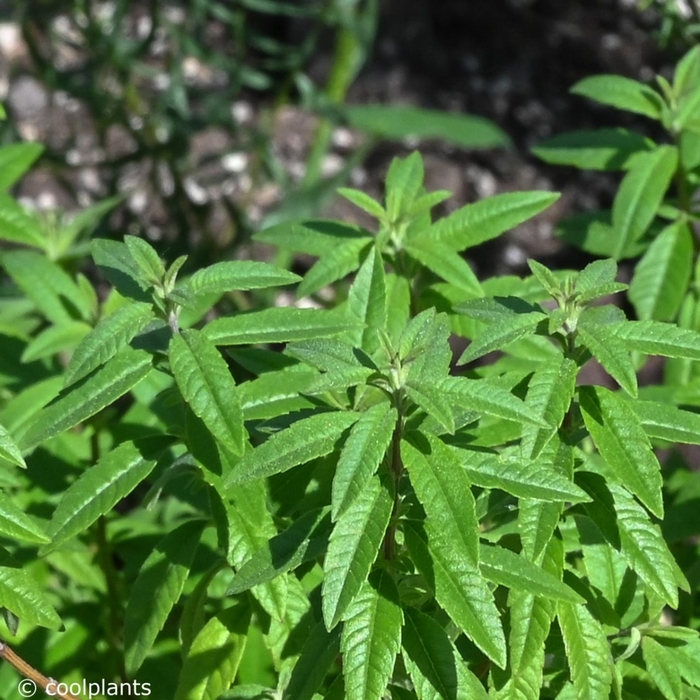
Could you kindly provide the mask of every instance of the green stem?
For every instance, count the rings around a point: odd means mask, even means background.
[[[128,680],[124,663],[124,659],[120,633],[122,617],[121,600],[118,582],[118,575],[114,564],[112,547],[107,534],[106,517],[100,516],[97,521],[95,531],[95,538],[97,550],[97,559],[104,576],[107,594],[108,617],[107,622],[106,639],[116,662],[115,674],[123,683]],[[91,457],[94,464],[99,458],[99,448],[98,433],[94,432],[91,438]]]
[[[392,438],[391,449],[391,458],[390,469],[394,485],[394,500],[390,523],[385,534],[383,546],[384,556],[387,561],[392,561],[396,555],[396,541],[397,519],[400,503],[399,484],[403,471],[403,465],[400,448],[403,431],[403,393],[400,388],[396,394],[395,404],[398,414]]]

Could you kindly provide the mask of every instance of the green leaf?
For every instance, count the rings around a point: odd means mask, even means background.
[[[358,322],[343,311],[329,311],[301,308],[286,308],[270,308],[229,317],[223,317],[210,322],[202,331],[215,345],[234,345],[298,341],[334,335],[358,327]]]
[[[135,443],[130,441],[122,443],[99,459],[96,464],[83,472],[63,493],[48,528],[52,544],[43,551],[55,549],[72,537],[87,530],[99,517],[110,512],[115,505],[132,492],[134,488],[150,474],[163,450],[167,447],[169,440],[164,438],[150,438]]]
[[[361,239],[367,242],[371,241],[371,233],[357,226],[330,220],[305,220],[307,221],[288,222],[273,226],[255,234],[254,240],[270,244],[282,248],[320,257],[331,252],[347,241]]]
[[[340,454],[332,483],[332,517],[335,522],[362,493],[376,471],[384,456],[395,429],[397,418],[396,410],[387,402],[382,402],[366,411],[353,426]]]
[[[44,250],[46,246],[46,241],[39,222],[23,209],[21,205],[4,192],[0,192],[0,240],[38,248]]]
[[[33,517],[26,513],[4,492],[0,491],[0,532],[3,536],[36,544],[44,544],[51,541],[45,530]]]
[[[428,585],[434,592],[436,600],[459,628],[499,667],[504,668],[506,661],[506,644],[500,616],[491,591],[477,566],[467,558],[454,556],[453,543],[428,517],[425,523],[425,531],[416,524],[406,520],[404,527],[404,537],[410,555],[419,572],[424,576]]]
[[[428,240],[435,240],[454,250],[463,250],[492,239],[533,217],[553,204],[559,197],[559,193],[532,191],[500,194],[468,205],[439,220],[430,227],[425,236]]]
[[[346,700],[382,700],[393,672],[395,660],[401,646],[401,632],[403,617],[396,585],[388,572],[378,571],[371,575],[347,610],[341,636],[341,651],[343,655],[343,670]]]
[[[471,296],[483,296],[483,291],[477,277],[468,263],[459,255],[447,246],[436,241],[425,238],[420,238],[405,244],[404,248],[408,254],[439,277]]]
[[[310,632],[303,647],[299,658],[292,671],[289,683],[284,694],[284,700],[312,700],[315,693],[324,681],[329,668],[340,652],[340,627],[327,631],[323,623],[317,623]]]
[[[327,286],[345,277],[359,267],[365,253],[370,246],[372,239],[364,238],[352,239],[346,242],[339,243],[327,253],[320,257],[307,273],[297,290],[297,297],[302,298],[315,293]]]
[[[464,565],[469,564],[476,571],[479,560],[478,533],[479,529],[470,482],[464,469],[453,451],[437,437],[414,434],[412,442],[401,441],[401,456],[416,494],[426,513],[426,530],[429,538],[434,537],[442,538],[451,542],[454,556]]]
[[[610,331],[609,325],[605,325],[593,323],[585,323],[585,315],[577,327],[578,337],[606,371],[610,374],[627,393],[634,397],[638,394],[636,374],[634,364],[628,351],[622,342],[617,339]]]
[[[658,526],[650,521],[647,513],[624,488],[595,474],[580,472],[577,476],[577,482],[589,493],[593,500],[585,505],[586,510],[607,541],[620,552],[630,568],[635,571],[649,588],[672,607],[678,607],[678,598],[676,564]]]
[[[396,221],[403,210],[404,212],[419,194],[424,180],[424,163],[420,153],[415,151],[405,158],[393,158],[386,177],[386,197],[387,211],[391,221]]]
[[[673,88],[677,95],[681,96],[695,88],[700,81],[700,47],[694,45],[680,60],[676,66],[673,83]]]
[[[42,153],[44,149],[42,145],[37,143],[8,144],[0,148],[0,191],[6,191],[19,180],[39,157]]]
[[[146,658],[172,609],[179,599],[187,579],[194,555],[206,523],[202,521],[188,521],[171,531],[160,541],[141,567],[139,574],[133,585],[126,608],[124,632],[125,663],[128,674],[132,676],[137,672]]]
[[[636,154],[649,151],[654,145],[653,141],[635,132],[622,128],[610,128],[569,132],[552,137],[532,149],[533,154],[547,163],[572,166],[582,169],[610,171],[627,169],[633,164]]]
[[[682,689],[681,673],[672,650],[660,644],[650,636],[643,636],[641,643],[642,651],[646,669],[657,686],[667,700],[683,700],[684,696]]]
[[[121,295],[131,299],[149,303],[151,298],[147,291],[150,285],[146,277],[137,264],[126,245],[120,242],[104,239],[94,239],[91,243],[91,252],[96,265]]]
[[[625,321],[627,322],[614,324],[608,327],[610,332],[622,340],[628,350],[640,352],[646,354],[693,360],[700,360],[700,334],[695,331],[677,327],[673,324],[654,321]]]
[[[331,535],[324,565],[324,576],[322,588],[322,607],[324,623],[330,631],[344,616],[365,582],[378,553],[392,512],[394,498],[387,484],[380,481],[379,477],[372,477],[362,493],[338,519]]]
[[[405,623],[403,629],[402,642],[403,650],[402,655],[419,700],[487,700],[488,694],[478,679],[468,669],[443,628],[429,616],[413,608],[408,608],[405,612]]]
[[[484,379],[475,380],[462,377],[446,377],[440,384],[441,389],[451,404],[462,409],[475,411],[483,414],[521,423],[531,424],[541,427],[548,427],[539,417],[533,416],[525,403],[501,386]]]
[[[0,547],[0,607],[7,609],[22,621],[55,630],[61,629],[63,625],[55,609],[42,589],[28,571],[5,550]]]
[[[375,247],[362,264],[348,293],[347,306],[352,315],[362,322],[364,329],[353,334],[348,334],[350,339],[370,354],[376,350],[379,344],[378,337],[376,331],[385,327],[387,311],[386,306],[386,283],[384,265],[380,252]]]
[[[501,350],[511,343],[533,333],[537,327],[547,317],[544,313],[537,311],[518,314],[489,325],[473,340],[459,359],[458,364],[466,364],[490,352]]]
[[[562,285],[553,272],[544,265],[533,259],[527,261],[531,271],[537,280],[548,293],[554,298],[558,298],[562,293]]]
[[[455,429],[455,423],[453,414],[448,401],[440,390],[439,386],[435,386],[431,381],[414,381],[407,381],[403,388],[409,398],[430,417],[436,421],[443,431],[453,435]]]
[[[663,101],[657,92],[645,85],[637,81],[617,75],[599,75],[585,78],[574,85],[570,90],[573,94],[580,95],[615,108],[640,114],[655,119],[660,119],[663,109]]]
[[[339,188],[338,193],[346,199],[354,204],[358,207],[377,219],[382,220],[387,215],[381,204],[365,193],[359,190],[348,188]]]
[[[247,452],[225,479],[224,484],[228,487],[278,474],[327,454],[333,450],[344,432],[358,420],[357,413],[335,411],[320,413],[297,421],[287,428],[273,435],[255,449]]]
[[[235,290],[251,290],[292,284],[302,279],[297,275],[264,262],[248,261],[226,261],[213,264],[194,273],[182,286],[188,292],[195,296],[214,295],[220,295]]]
[[[162,261],[153,247],[143,239],[135,236],[128,235],[124,237],[124,242],[131,256],[136,263],[147,280],[154,284],[160,282],[165,277],[165,268]]]
[[[629,297],[640,320],[671,321],[676,317],[683,299],[687,292],[692,270],[693,244],[692,235],[687,223],[675,222],[664,229],[654,240],[643,257],[636,266],[629,290]]]
[[[251,614],[250,608],[244,603],[239,603],[216,614],[210,618],[194,639],[185,659],[178,679],[175,700],[218,700],[232,684],[235,679],[245,649]]]
[[[575,604],[585,602],[582,597],[552,574],[526,558],[502,547],[482,544],[480,548],[480,559],[479,566],[482,573],[486,579],[503,586],[553,600],[558,600]]]
[[[27,468],[26,462],[25,462],[20,449],[8,431],[0,423],[0,457],[1,457],[22,468]]]
[[[632,245],[642,237],[654,218],[670,184],[677,166],[678,158],[678,151],[674,146],[663,145],[647,154],[638,157],[634,165],[624,177],[614,201],[612,212],[612,224],[616,237],[616,245],[612,255],[617,259],[623,258]]]
[[[535,459],[541,452],[559,429],[569,408],[574,395],[578,368],[574,361],[559,354],[554,360],[545,363],[535,372],[528,385],[528,391],[525,403],[530,410],[531,414],[540,418],[547,424],[548,428],[526,428],[523,437],[523,453],[530,459]]]
[[[169,350],[170,366],[181,394],[192,410],[205,424],[217,440],[234,455],[239,456],[245,451],[246,433],[243,421],[243,415],[234,380],[226,363],[213,343],[199,331],[185,330],[171,338]]]
[[[307,512],[296,520],[287,530],[273,537],[253,553],[238,570],[227,589],[227,595],[235,595],[254,587],[270,581],[284,573],[293,570],[305,562],[315,559],[325,552],[327,545],[327,536],[324,528],[328,524],[327,509],[317,511]]]
[[[652,401],[633,401],[631,405],[647,435],[651,437],[674,443],[693,444],[700,444],[700,414],[680,409],[674,406]]]
[[[152,305],[140,302],[132,302],[121,307],[107,317],[103,318],[89,334],[85,336],[74,352],[65,372],[64,386],[68,386],[82,378],[112,358],[136,336],[154,317]]]
[[[21,450],[26,451],[88,419],[129,391],[150,372],[152,359],[148,353],[127,347],[114,356],[101,370],[78,385],[70,387],[62,392],[57,399],[43,410],[20,440]]]
[[[28,344],[21,356],[21,361],[27,363],[53,356],[73,348],[91,331],[91,327],[82,321],[74,321],[51,326],[40,333]]]
[[[25,250],[16,250],[3,253],[1,258],[4,268],[28,298],[32,300],[41,313],[54,323],[74,321],[74,315],[84,319],[90,319],[92,312],[78,286],[60,266],[38,252]]]
[[[601,455],[616,477],[641,500],[644,505],[658,517],[663,517],[662,480],[659,463],[654,454],[648,439],[635,413],[626,401],[607,389],[599,386],[581,386],[579,390],[579,402],[586,426]]]
[[[532,498],[551,502],[563,501],[580,502],[588,500],[587,495],[566,476],[538,461],[526,462],[513,458],[492,455],[480,461],[476,461],[476,453],[468,453],[470,457],[465,456],[465,468],[470,479],[474,484],[486,488],[498,488],[519,498]]]
[[[443,139],[456,145],[468,148],[489,148],[508,145],[509,139],[494,123],[480,117],[412,107],[376,105],[344,107],[343,114],[351,127],[388,139],[403,139],[411,137]]]
[[[571,680],[576,690],[578,700],[608,700],[612,684],[613,670],[613,663],[607,639],[601,626],[584,605],[576,605],[560,602],[557,609],[557,614],[566,650],[566,655],[570,670]]]

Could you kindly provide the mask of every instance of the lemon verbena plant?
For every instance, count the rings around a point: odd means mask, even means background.
[[[662,520],[684,512],[659,463],[657,447],[700,443],[700,415],[675,404],[657,387],[638,388],[636,369],[643,354],[694,362],[700,359],[700,333],[657,319],[630,320],[614,301],[623,290],[614,259],[599,259],[580,271],[553,271],[531,260],[531,277],[479,280],[462,253],[539,213],[558,197],[550,192],[513,192],[470,204],[441,219],[431,213],[450,193],[424,191],[422,158],[417,153],[391,164],[382,203],[352,189],[342,193],[377,219],[373,231],[334,220],[281,224],[257,235],[261,241],[318,258],[303,277],[264,262],[232,260],[189,271],[184,256],[166,264],[144,239],[91,240],[89,263],[79,255],[51,254],[49,232],[4,195],[0,205],[4,289],[0,300],[1,382],[0,600],[4,625],[0,676],[4,698],[14,693],[14,666],[36,678],[140,680],[158,697],[194,700],[225,698],[396,700],[700,698],[700,646],[694,609],[698,568],[674,558]],[[255,302],[284,286],[313,304],[259,307]],[[580,370],[594,360],[607,372],[605,386],[584,384]]]

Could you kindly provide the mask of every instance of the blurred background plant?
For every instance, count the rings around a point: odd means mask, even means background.
[[[165,240],[172,254],[190,253],[192,263],[205,264],[246,239],[252,228],[271,216],[276,220],[317,212],[369,152],[377,137],[402,138],[417,133],[450,138],[465,146],[486,147],[507,144],[505,134],[485,120],[428,113],[343,110],[346,93],[372,51],[379,12],[378,0],[240,0],[230,3],[202,0],[193,3],[72,0],[18,3],[14,17],[21,32],[22,54],[9,66],[15,97],[9,103],[16,126],[4,129],[2,141],[37,140],[47,147],[41,160],[77,204],[84,207],[97,199],[125,196],[126,202],[113,222],[119,231]],[[283,144],[275,136],[287,121],[297,122],[303,133]],[[369,137],[334,127],[341,124],[357,125]],[[307,117],[290,106],[302,105],[320,116]],[[319,70],[319,55],[327,65]]]
[[[661,21],[657,34],[660,44],[664,47],[689,47],[697,43],[700,38],[700,4],[695,0],[640,0],[640,6],[642,10],[653,9],[660,15]]]

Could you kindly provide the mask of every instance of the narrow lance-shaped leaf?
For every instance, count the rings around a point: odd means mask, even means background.
[[[401,630],[403,619],[397,588],[389,573],[377,570],[364,585],[346,612],[341,639],[341,651],[343,655],[343,674],[345,682],[346,700],[382,700],[393,672],[395,660],[401,646]]]
[[[0,607],[5,608],[13,613],[21,621],[39,625],[56,631],[62,627],[62,622],[43,590],[22,564],[17,561],[5,550],[0,547]]]
[[[363,255],[371,244],[371,238],[359,238],[342,242],[321,257],[316,262],[307,273],[298,288],[296,295],[300,298],[316,293],[321,289],[344,277],[355,270],[360,266]]]
[[[635,350],[644,354],[657,355],[674,358],[693,360],[700,360],[700,334],[696,331],[678,327],[673,324],[654,321],[626,321],[609,325],[609,331],[621,340],[628,350]]]
[[[38,544],[44,544],[49,541],[49,537],[44,529],[37,521],[18,506],[13,499],[0,490],[0,534],[11,539],[16,539]]]
[[[538,214],[556,201],[560,195],[556,193],[532,191],[501,194],[468,205],[434,223],[426,233],[425,238],[436,240],[454,250],[460,251],[492,239]]]
[[[675,222],[667,227],[655,238],[642,258],[636,266],[629,291],[629,298],[635,309],[640,320],[670,321],[675,318],[688,288],[692,271],[693,245],[692,235],[686,223]]]
[[[429,616],[410,607],[405,613],[405,621],[402,638],[403,651],[402,655],[419,700],[487,700],[488,695],[481,683],[468,669],[443,628]]]
[[[300,276],[288,271],[263,262],[251,261],[225,261],[216,263],[195,272],[182,286],[189,292],[195,296],[201,295],[220,294],[235,290],[250,290],[292,284],[300,280]]]
[[[525,404],[532,409],[533,415],[538,415],[549,427],[545,428],[527,427],[523,435],[523,453],[531,459],[536,458],[556,433],[561,425],[568,410],[574,394],[578,367],[574,361],[559,354],[553,361],[544,363],[534,374],[528,385],[528,390]]]
[[[410,442],[404,440],[401,444],[401,455],[416,494],[426,513],[426,529],[429,537],[434,530],[452,543],[453,554],[476,569],[479,561],[478,534],[478,521],[476,517],[474,499],[467,474],[453,451],[437,437],[415,434]]]
[[[675,406],[652,401],[635,401],[631,405],[647,435],[652,438],[656,438],[674,443],[693,444],[700,444],[700,415],[694,412],[680,409]]]
[[[629,353],[622,342],[612,335],[607,325],[592,323],[583,323],[583,318],[578,327],[578,336],[585,346],[600,363],[603,368],[616,380],[625,391],[633,397],[637,396],[637,382],[635,369]]]
[[[95,369],[109,360],[131,340],[137,333],[143,329],[154,316],[152,305],[141,302],[133,302],[125,305],[101,320],[89,334],[85,336],[74,352],[65,372],[64,386],[68,386],[87,375]]]
[[[480,549],[480,569],[486,579],[512,589],[516,589],[551,599],[574,603],[581,603],[585,602],[576,592],[551,574],[526,558],[502,547],[496,546],[482,545]]]
[[[611,171],[628,169],[634,161],[636,154],[646,152],[655,145],[653,141],[635,132],[622,128],[574,131],[558,135],[538,144],[532,151],[538,158],[548,163],[574,166],[582,169]]]
[[[623,487],[606,480],[600,475],[583,472],[578,472],[577,481],[590,495],[593,499],[584,506],[592,521],[599,529],[607,541],[620,552],[630,568],[637,573],[644,583],[664,601],[674,608],[678,606],[678,589],[677,566],[658,526],[650,521],[648,514]]]
[[[446,377],[440,383],[440,387],[451,404],[460,408],[472,410],[483,414],[517,422],[531,424],[541,427],[548,427],[541,417],[534,416],[523,401],[502,387],[485,379],[475,380],[462,377]]]
[[[218,613],[210,618],[194,639],[185,659],[181,670],[175,695],[175,700],[218,700],[229,688],[235,679],[246,645],[248,629],[251,613],[250,608],[244,603],[239,603]]]
[[[340,454],[332,485],[332,517],[335,522],[360,495],[381,463],[394,431],[397,418],[396,410],[392,408],[388,402],[383,402],[364,412],[352,428]]]
[[[378,346],[377,330],[384,328],[386,321],[386,285],[384,265],[381,255],[375,247],[362,264],[350,289],[347,302],[350,313],[354,316],[363,324],[364,328],[352,335],[355,343],[368,353],[372,353]]]
[[[315,559],[326,551],[330,526],[327,508],[305,513],[283,532],[273,537],[255,551],[238,570],[227,589],[227,595],[234,595],[274,579],[284,573],[294,569],[307,561]]]
[[[319,622],[310,632],[299,657],[292,671],[290,679],[284,695],[284,700],[311,700],[316,696],[314,695],[323,682],[330,666],[337,657],[340,650],[340,628],[336,627],[328,632],[323,624]]]
[[[323,600],[322,608],[324,621],[328,629],[332,629],[344,616],[348,608],[359,592],[366,579],[375,560],[391,516],[393,504],[393,496],[387,482],[383,482],[376,476],[370,480],[363,492],[347,509],[336,523],[331,536],[324,564],[324,577],[322,590]]]
[[[333,450],[339,438],[359,418],[357,413],[336,411],[321,413],[299,420],[287,428],[273,435],[253,450],[247,452],[225,480],[225,486],[256,480],[282,472],[327,454]]]
[[[599,75],[586,78],[575,84],[570,91],[574,94],[580,95],[622,110],[633,112],[656,119],[661,116],[663,102],[659,94],[651,88],[637,81],[619,75]]]
[[[20,447],[24,450],[29,450],[44,441],[69,429],[87,419],[115,401],[131,389],[150,372],[152,359],[149,353],[127,347],[122,350],[94,375],[88,378],[81,384],[70,387],[62,392],[58,399],[44,409],[20,440]]]
[[[43,146],[38,143],[24,143],[4,145],[0,150],[0,191],[4,191],[10,188],[31,166],[41,154],[43,150]]]
[[[127,672],[133,676],[140,667],[151,649],[171,610],[180,597],[186,581],[196,549],[206,523],[202,521],[189,521],[174,529],[159,542],[144,563],[132,588],[126,609],[124,635],[125,661]]]
[[[313,309],[300,309],[283,307],[267,309],[216,319],[205,326],[202,332],[216,345],[234,345],[287,342],[304,340],[335,335],[359,326],[358,321],[342,311],[329,311]]]
[[[653,220],[669,186],[677,165],[678,152],[675,147],[664,145],[636,160],[634,167],[630,169],[623,180],[613,203],[612,216],[612,223],[616,238],[616,244],[613,255],[616,259],[620,259],[628,254],[631,245],[641,238]]]
[[[541,312],[531,312],[514,315],[486,327],[470,344],[459,360],[458,364],[466,364],[490,352],[504,348],[511,343],[533,333],[537,327],[547,317]]]
[[[243,415],[234,380],[225,362],[214,344],[199,331],[185,330],[171,338],[169,353],[171,369],[183,398],[216,438],[235,455],[241,455],[245,448],[246,434],[243,422]]]
[[[0,457],[5,459],[22,468],[26,468],[26,464],[19,448],[15,441],[7,430],[0,423]]]
[[[512,458],[493,455],[479,460],[476,453],[466,453],[464,457],[467,474],[473,483],[484,488],[497,488],[520,498],[533,498],[545,501],[563,501],[580,502],[588,500],[586,493],[564,475],[536,461],[532,462]]]
[[[500,616],[496,607],[491,590],[480,572],[473,562],[461,557],[454,557],[453,542],[427,520],[424,529],[407,521],[404,526],[404,537],[412,560],[433,591],[437,601],[458,627],[497,665],[504,669],[506,661],[506,644]]]
[[[571,678],[579,700],[608,700],[612,683],[613,661],[605,634],[599,622],[591,615],[586,606],[560,602],[558,605],[557,614],[564,641]]]
[[[401,139],[409,137],[432,138],[441,138],[458,145],[470,148],[489,148],[508,144],[508,137],[494,124],[488,120],[475,116],[449,113],[441,111],[402,106],[362,105],[345,108],[343,113],[352,127],[384,138]]]
[[[476,275],[466,261],[450,248],[434,240],[420,238],[406,244],[405,249],[408,254],[436,275],[470,296],[483,296],[483,291]]]
[[[84,531],[101,516],[111,511],[114,506],[131,492],[153,469],[159,456],[166,448],[170,441],[166,438],[150,438],[135,443],[130,441],[122,443],[101,457],[96,464],[83,472],[77,480],[73,482],[63,494],[53,515],[49,528],[52,543],[47,549],[54,549],[72,537]]]
[[[610,468],[625,485],[658,517],[663,517],[662,482],[659,463],[654,454],[648,439],[634,412],[625,401],[610,391],[602,387],[587,386],[579,388],[579,401],[586,426],[601,454]]]
[[[683,700],[684,696],[682,685],[681,671],[672,650],[662,645],[654,639],[648,636],[644,636],[641,643],[644,661],[647,671],[659,689],[667,700]]]

